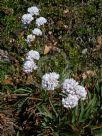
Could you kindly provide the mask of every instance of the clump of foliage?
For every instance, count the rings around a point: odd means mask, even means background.
[[[12,133],[18,136],[22,135],[23,136],[33,135],[38,136],[67,136],[73,135],[84,136],[88,135],[97,136],[102,136],[102,107],[101,103],[102,95],[102,25],[101,21],[102,17],[101,10],[102,12],[102,4],[101,0],[89,0],[85,1],[66,0],[57,0],[59,1],[52,0],[44,1],[46,0],[32,1],[8,0],[3,0],[1,4],[0,13],[1,20],[0,24],[1,34],[1,38],[0,40],[1,44],[0,49],[7,50],[10,56],[10,63],[0,63],[0,84],[1,88],[0,97],[0,110],[2,117],[7,119],[10,120],[10,124],[13,124],[12,128],[14,129]],[[43,74],[48,72],[53,71],[58,72],[61,76],[60,80],[63,81],[67,76],[72,77],[79,81],[85,86],[88,91],[88,96],[86,102],[80,102],[78,106],[73,109],[67,109],[63,108],[61,101],[62,95],[61,90],[57,89],[52,92],[47,92],[41,89],[40,85],[40,81]],[[24,39],[28,33],[22,28],[21,23],[21,19],[22,15],[26,12],[27,8],[34,4],[38,5],[41,9],[41,15],[48,19],[48,23],[45,27],[45,35],[44,39],[38,38],[32,45],[32,47],[29,47],[25,44]],[[28,75],[22,72],[22,64],[24,60],[24,56],[26,52],[32,49],[38,49],[41,55],[41,59],[38,63],[38,71]],[[87,48],[87,52],[83,55],[82,51]],[[46,44],[50,50],[46,52]],[[0,126],[4,124],[0,121]],[[31,28],[29,28],[30,33]],[[11,118],[13,119],[11,122]]]

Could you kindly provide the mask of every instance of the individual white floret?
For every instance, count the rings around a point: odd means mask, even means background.
[[[35,35],[33,35],[31,34],[27,36],[27,39],[25,39],[26,43],[29,44],[35,40]]]
[[[26,25],[30,24],[33,19],[34,19],[31,14],[25,14],[22,16],[22,20],[21,20],[24,25]]]
[[[42,88],[46,90],[54,90],[58,85],[58,81],[59,83],[58,78],[59,80],[59,74],[58,74],[54,72],[50,73],[48,73],[43,76],[42,79]]]
[[[47,21],[47,19],[43,17],[40,17],[36,19],[36,25],[39,26],[44,25]]]
[[[75,89],[78,84],[79,83],[74,80],[75,79],[70,78],[72,79],[66,79],[62,85],[62,87],[63,93],[70,94],[76,94],[76,90]]]
[[[40,57],[39,52],[33,50],[29,51],[26,55],[26,60],[39,60]]]
[[[68,97],[64,98],[62,98],[62,105],[66,108],[73,108],[77,106],[78,104],[78,97],[75,95],[73,95],[69,94]]]
[[[76,93],[79,98],[79,99],[84,100],[86,99],[87,93],[86,89],[82,86],[78,85],[77,85],[75,89],[76,91]]]
[[[27,11],[32,15],[39,15],[39,9],[35,6],[31,6],[33,7],[29,7]]]
[[[32,32],[34,35],[41,36],[42,35],[42,31],[38,28],[34,28],[36,29],[32,30]]]
[[[31,73],[32,71],[37,69],[37,65],[33,62],[35,61],[30,60],[26,60],[23,65],[23,71],[26,73]]]

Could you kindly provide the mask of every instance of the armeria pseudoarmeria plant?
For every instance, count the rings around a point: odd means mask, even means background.
[[[87,93],[84,87],[80,85],[79,84],[79,83],[75,81],[75,80],[71,78],[72,79],[66,79],[62,85],[62,92],[67,96],[62,98],[62,103],[65,108],[73,108],[78,105],[78,101],[81,100],[85,100],[86,98]],[[32,71],[37,69],[37,64],[36,66],[35,60],[39,60],[40,56],[38,52],[33,50],[30,50],[26,55],[25,61],[23,65],[23,71],[27,73],[31,73]],[[56,89],[59,83],[58,78],[59,80],[59,74],[53,72],[51,73],[46,73],[42,78],[42,88],[46,90],[52,90]],[[38,17],[40,18],[37,18],[35,23],[38,28],[34,28],[32,31],[32,34],[28,35],[26,40],[25,38],[25,40],[28,45],[30,45],[31,42],[35,40],[35,36],[40,36],[42,35],[42,31],[39,28],[39,27],[45,25],[43,24],[47,23],[47,19],[43,17]],[[39,15],[39,9],[35,6],[31,6],[33,7],[28,8],[28,14],[24,14],[22,17],[22,22],[25,26],[26,25],[30,24],[33,19],[34,19],[33,16],[35,15]]]
[[[43,75],[42,80],[42,88],[46,90],[53,90],[58,86],[59,80],[58,82],[59,76],[60,75],[54,72],[51,73],[45,73],[47,74]]]

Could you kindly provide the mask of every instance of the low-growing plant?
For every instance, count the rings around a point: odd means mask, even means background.
[[[0,28],[2,30],[1,37],[1,47],[3,50],[7,50],[10,57],[10,61],[0,63],[0,75],[1,73],[0,82],[1,87],[0,98],[0,113],[7,115],[7,120],[13,118],[13,126],[16,131],[14,131],[16,136],[56,136],[102,136],[102,108],[101,104],[102,94],[102,73],[101,69],[102,55],[102,26],[101,20],[102,16],[101,12],[102,8],[102,4],[101,0],[94,1],[94,0],[81,1],[69,0],[61,0],[55,1],[50,0],[46,1],[43,0],[35,1],[3,0],[0,11],[1,15],[0,14],[1,19]],[[0,121],[1,128],[4,127],[2,121]]]

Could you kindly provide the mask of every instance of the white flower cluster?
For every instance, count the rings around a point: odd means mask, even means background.
[[[32,30],[32,33],[37,36],[41,36],[42,35],[42,31],[38,28],[34,28],[36,29]]]
[[[65,95],[66,93],[66,97],[64,98],[62,98],[62,103],[65,108],[73,108],[78,105],[78,100],[81,100],[79,99],[84,100],[86,99],[87,92],[83,86],[79,85],[80,84],[73,79],[66,79],[63,84],[62,86],[62,90]]]
[[[23,65],[23,71],[26,73],[31,73],[32,71],[37,69],[37,67],[36,63],[32,60],[25,60],[25,61]]]
[[[39,15],[39,9],[35,6],[31,6],[33,7],[29,7],[27,11],[29,12],[27,13],[30,13],[32,15]]]
[[[27,13],[28,14],[24,14],[22,17],[22,20],[21,20],[24,25],[26,25],[30,24],[33,19],[34,19],[31,14]]]
[[[23,25],[24,25],[26,29],[27,27],[32,21],[33,19],[34,21],[34,17],[32,16],[37,15],[39,15],[39,9],[35,6],[31,6],[33,7],[29,7],[27,10],[28,13],[23,15],[22,17],[22,21],[21,19]],[[32,30],[32,34],[29,34],[25,40],[28,45],[30,46],[31,42],[33,42],[35,39],[35,34],[37,36],[41,36],[42,35],[42,31],[38,28],[34,28],[36,29]],[[43,17],[40,17],[36,19],[36,26],[40,27],[41,26],[45,24],[46,22],[47,24],[47,19]]]
[[[63,98],[62,99],[62,103],[65,108],[73,108],[78,105],[78,97],[76,95],[72,95],[70,93],[67,97]]]
[[[39,15],[39,9],[35,6],[31,6],[33,7],[30,7],[27,9],[28,13],[23,15],[22,18],[22,23],[25,25],[29,25],[30,24],[32,20],[34,20],[33,14],[34,15]]]
[[[35,35],[30,34],[30,35],[27,36],[27,40],[26,38],[25,40],[28,45],[35,40]]]
[[[39,60],[40,56],[38,52],[36,51],[33,50],[29,51],[26,55],[26,60]]]
[[[37,66],[35,62],[33,61],[35,60],[39,60],[40,56],[38,52],[36,51],[30,50],[32,51],[30,51],[26,54],[26,58],[23,65],[23,71],[26,73],[31,73],[32,71],[37,69]]]
[[[75,81],[75,80],[71,78],[72,79],[67,79],[63,82],[62,87],[62,91],[65,95],[66,96],[62,98],[62,105],[66,108],[73,108],[78,105],[78,101],[81,100],[85,100],[87,95],[87,92],[83,86],[79,85],[79,83]],[[35,40],[36,36],[42,36],[43,33],[42,32],[40,29],[40,26],[43,26],[46,22],[47,24],[47,19],[43,17],[34,18],[39,15],[39,9],[35,6],[31,6],[33,7],[29,7],[27,10],[28,13],[23,15],[22,18],[22,22],[25,27],[26,27],[35,19],[33,18],[37,19],[35,20],[36,28],[35,27],[32,31],[32,34],[29,34],[25,40],[28,45],[29,45]],[[40,56],[38,52],[33,50],[30,50],[26,55],[25,60],[23,66],[23,71],[26,73],[30,73],[38,68],[35,62],[35,60],[39,60]],[[59,84],[59,77],[60,75],[54,72],[50,72],[52,73],[46,73],[42,78],[42,88],[46,90],[53,90],[57,88]],[[84,55],[87,51],[85,48],[82,52]]]
[[[42,35],[42,31],[38,28],[34,28],[36,29],[32,30],[32,34],[28,35],[26,39],[25,38],[25,42],[30,46],[31,42],[33,42],[35,39],[35,34],[37,36],[41,36]]]
[[[58,74],[54,72],[50,73],[45,73],[47,74],[43,75],[42,80],[42,88],[46,90],[54,90],[58,85],[58,81],[59,83],[58,78],[59,80],[59,74]]]
[[[26,55],[26,56],[23,66],[23,71],[27,73],[29,73],[33,71],[33,69],[36,70],[37,68],[37,66],[34,60],[39,60],[40,56],[38,52],[36,51],[30,50],[32,51],[29,51]],[[35,6],[31,6],[33,7],[29,7],[27,10],[28,13],[23,15],[21,20],[23,25],[27,28],[27,27],[32,21],[33,19],[34,21],[34,17],[32,16],[37,15],[35,16],[39,15],[39,9]],[[25,41],[30,47],[31,43],[32,42],[35,40],[35,36],[40,36],[42,35],[42,31],[38,28],[34,28],[36,29],[32,30],[32,34],[29,34],[25,40]],[[36,24],[38,27],[45,24],[47,21],[44,17],[40,17],[36,19]]]
[[[42,17],[40,17],[36,19],[36,24],[38,27],[45,24],[47,22],[46,18]]]

